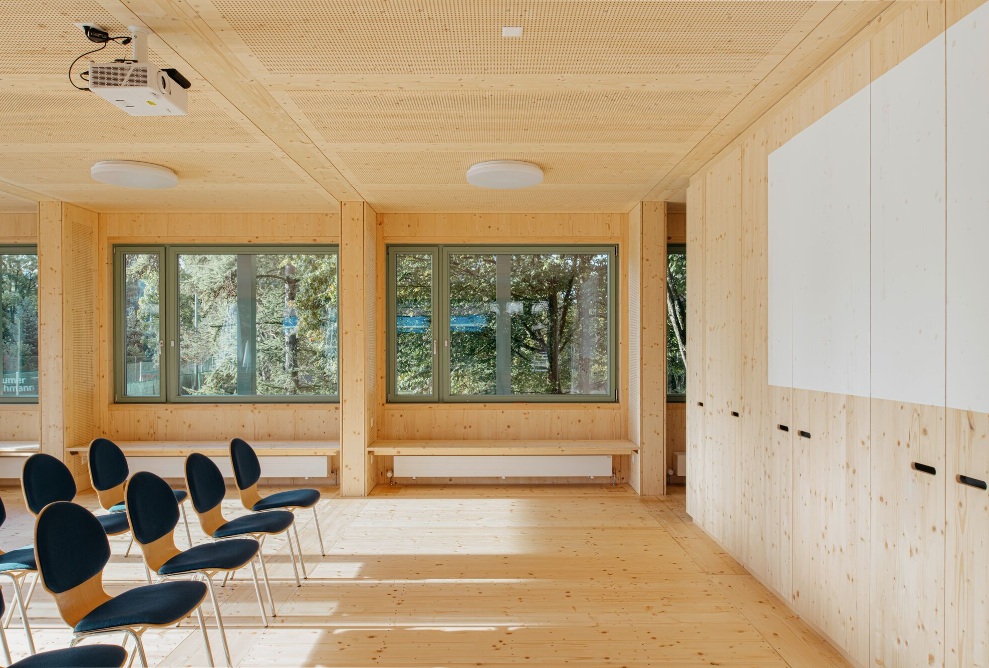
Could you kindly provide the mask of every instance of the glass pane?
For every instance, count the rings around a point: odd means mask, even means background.
[[[609,393],[609,365],[608,254],[558,254],[518,254],[511,257],[511,300],[506,307],[511,319],[511,394],[593,395]]]
[[[321,396],[338,394],[337,285],[337,256],[328,254],[267,254],[254,256],[256,277],[256,311],[257,371],[256,394],[277,396],[298,395]]]
[[[432,254],[398,253],[395,259],[396,275],[395,280],[396,314],[395,333],[395,393],[402,396],[433,396],[433,374],[432,293],[433,267]]]
[[[0,339],[0,352],[2,356],[2,391],[0,398],[36,398],[38,394],[38,276],[37,255],[33,253],[0,255],[0,325],[2,332]]]
[[[667,312],[668,316],[667,347],[668,395],[686,395],[686,365],[686,252],[681,248],[672,250],[668,254]]]
[[[160,307],[159,298],[160,276],[159,257],[158,253],[128,253],[123,256],[124,274],[123,299],[124,337],[123,355],[124,373],[124,395],[131,397],[159,397],[161,392],[160,365]]]
[[[187,396],[322,396],[338,394],[338,333],[337,254],[179,254],[178,259],[179,310],[179,394]]]
[[[449,259],[449,304],[450,312],[449,335],[450,371],[450,395],[486,395],[495,394],[497,389],[496,380],[497,345],[496,338],[497,316],[496,282],[497,278],[497,260],[494,254],[450,254]]]

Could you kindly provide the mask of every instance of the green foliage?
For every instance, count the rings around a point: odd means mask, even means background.
[[[38,266],[36,253],[2,253],[0,257],[0,353],[2,357],[3,384],[0,396],[37,396],[38,384]]]
[[[686,393],[686,299],[687,295],[686,282],[686,254],[682,248],[671,248],[668,255],[667,298],[667,357],[668,395],[682,395]]]

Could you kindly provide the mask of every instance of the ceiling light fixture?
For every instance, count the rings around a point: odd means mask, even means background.
[[[518,189],[537,185],[543,181],[543,173],[540,167],[531,163],[513,160],[496,160],[478,163],[469,168],[467,172],[467,180],[470,184],[480,187],[492,189]]]
[[[154,164],[132,161],[113,160],[97,162],[91,168],[91,178],[103,183],[127,188],[146,189],[162,189],[175,187],[178,183],[178,177],[175,172],[166,167]]]
[[[512,38],[521,37],[523,32],[523,28],[518,26],[504,26],[502,29],[502,36],[508,38]]]

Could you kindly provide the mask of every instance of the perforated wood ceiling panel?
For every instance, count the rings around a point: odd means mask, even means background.
[[[58,0],[4,4],[5,40],[0,41],[0,180],[40,195],[73,201],[97,211],[187,210],[334,211],[339,199],[365,199],[379,211],[627,211],[661,182],[685,178],[698,146],[712,155],[732,137],[718,131],[728,117],[740,132],[739,107],[753,120],[788,90],[776,81],[800,81],[886,6],[883,2],[571,0]],[[150,30],[153,62],[178,69],[192,81],[189,116],[181,118],[131,118],[93,95],[73,90],[64,76],[70,60],[92,46],[72,23],[99,22],[118,35],[130,24],[145,24]],[[181,183],[175,191],[147,193],[103,186],[88,180],[90,162],[108,158],[146,160],[174,168]],[[471,162],[497,158],[527,159],[545,169],[545,184],[524,192],[486,192],[466,185],[464,173]],[[99,63],[128,55],[128,49],[115,45],[92,57]],[[521,38],[502,38],[502,26],[521,26]]]
[[[270,74],[302,74],[322,72],[456,74],[677,74],[720,73],[749,74],[811,8],[813,2],[646,2],[475,0],[332,0],[316,1],[262,0],[215,0],[214,5]],[[522,39],[504,39],[501,32],[503,26],[523,26]],[[726,39],[726,35],[740,35],[745,39]]]

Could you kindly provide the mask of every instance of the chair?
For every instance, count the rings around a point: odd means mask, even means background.
[[[232,665],[219,606],[212,581],[214,575],[221,572],[228,573],[250,564],[263,624],[268,626],[253,559],[261,551],[258,541],[251,539],[232,539],[195,546],[182,552],[175,544],[174,533],[179,517],[179,505],[172,490],[164,480],[149,472],[137,472],[126,485],[126,507],[135,539],[141,548],[147,566],[163,579],[194,574],[203,576],[209,590],[227,663]]]
[[[186,481],[194,509],[204,532],[215,539],[223,539],[250,535],[263,545],[264,537],[288,532],[294,523],[294,515],[287,511],[272,511],[247,515],[228,521],[223,516],[221,506],[226,490],[222,474],[214,462],[201,453],[193,453],[187,457],[185,465]],[[295,561],[295,554],[291,538],[287,536],[297,586],[301,586]],[[266,584],[268,580],[265,562],[259,550],[259,558]],[[268,595],[273,617],[277,614],[269,587]]]
[[[8,577],[12,582],[30,653],[34,654],[36,650],[26,612],[37,584],[37,570],[34,550],[33,546],[26,546],[7,552],[0,551],[0,576]],[[13,607],[6,616],[4,612],[5,606],[0,595],[0,616],[3,620],[0,631],[8,626],[13,614]],[[22,594],[22,582],[32,573],[36,574],[25,600]],[[6,520],[5,506],[0,498],[0,527]],[[6,639],[4,635],[3,643],[6,650]],[[10,660],[8,655],[7,662]]]
[[[234,438],[230,444],[230,456],[237,486],[239,490],[243,507],[254,512],[278,509],[293,510],[297,508],[311,508],[313,513],[320,545],[321,554],[325,557],[325,550],[316,508],[320,498],[320,492],[315,489],[304,488],[280,492],[262,497],[258,490],[258,483],[261,476],[260,462],[253,448],[244,439]],[[294,531],[299,549],[300,561],[304,577],[307,577],[303,556],[303,552],[296,526]]]
[[[39,654],[35,654],[12,664],[6,637],[0,626],[0,646],[3,652],[4,664],[12,668],[122,668],[127,660],[128,654],[122,647],[115,645],[91,645],[43,652]],[[0,592],[0,617],[5,612],[5,602]]]
[[[107,633],[122,633],[134,639],[143,665],[147,668],[148,664],[141,637],[147,629],[175,625],[196,612],[203,637],[209,666],[213,666],[211,650],[201,607],[208,593],[207,585],[197,581],[176,581],[136,587],[116,596],[110,596],[103,587],[103,570],[110,558],[110,547],[106,533],[97,518],[82,506],[66,501],[57,501],[41,509],[35,527],[35,553],[42,585],[54,598],[61,617],[73,630],[72,646],[84,638]]]
[[[91,442],[89,450],[89,466],[91,481],[102,507],[109,512],[121,512],[125,511],[124,496],[124,487],[129,475],[129,468],[126,457],[121,449],[111,440],[104,438],[97,438]],[[187,535],[189,547],[193,544],[184,504],[188,497],[186,490],[172,489],[175,499],[179,506]]]

